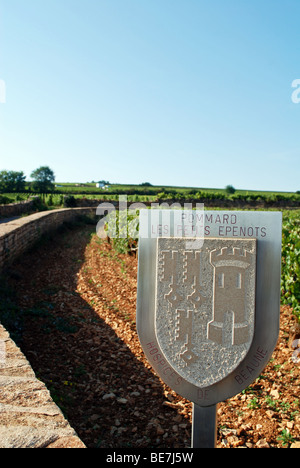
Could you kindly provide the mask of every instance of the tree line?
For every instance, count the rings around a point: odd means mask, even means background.
[[[22,192],[26,191],[26,177],[23,171],[12,171],[2,170],[0,173],[0,193]],[[54,187],[55,177],[54,172],[47,166],[41,166],[33,171],[30,176],[33,180],[31,187],[33,191],[42,193],[54,190],[55,186]]]

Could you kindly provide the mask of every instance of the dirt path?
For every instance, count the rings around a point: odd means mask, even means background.
[[[96,235],[94,226],[80,226],[76,228],[68,228],[34,251],[22,258],[11,270],[10,284],[16,292],[16,300],[22,311],[22,348],[39,378],[45,382],[55,401],[62,409],[70,423],[87,446],[101,448],[136,447],[177,448],[190,447],[191,431],[191,404],[174,393],[155,375],[145,359],[136,334],[135,322],[137,261],[134,256],[117,255],[108,242],[100,240]],[[288,447],[300,440],[299,364],[292,363],[289,331],[292,321],[291,310],[282,307],[280,339],[270,362],[259,379],[245,391],[218,406],[218,447]]]

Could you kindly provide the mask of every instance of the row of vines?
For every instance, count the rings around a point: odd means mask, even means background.
[[[300,255],[300,211],[298,210],[292,212],[291,211],[283,212],[283,222],[282,245],[282,261],[281,284],[281,296],[283,304],[289,304],[292,308],[300,323],[300,267],[299,263]]]
[[[300,253],[300,209],[290,211],[283,211],[282,250],[281,296],[282,303],[290,305],[294,312],[300,323],[300,267],[299,263]],[[135,216],[130,213],[124,214],[123,212],[120,216],[116,214],[116,218],[113,223],[115,231],[111,232],[110,235],[116,248],[122,253],[129,252],[136,252],[137,248],[137,239],[131,232],[127,232],[127,226],[135,231],[138,229]],[[54,194],[44,194],[39,197],[40,210],[58,207],[67,206],[71,207],[76,205],[74,196],[70,195]],[[17,194],[0,195],[0,204],[12,201],[22,201],[28,199],[28,194]],[[147,201],[137,196],[128,197],[128,201]],[[13,195],[18,198],[13,199]],[[108,198],[112,199],[111,194]],[[123,216],[127,216],[126,220]]]
[[[286,206],[300,206],[300,193],[286,193],[240,192],[228,193],[224,191],[202,190],[170,190],[162,191],[151,189],[145,190],[131,188],[126,190],[118,189],[104,193],[94,192],[81,192],[81,193],[66,191],[61,192],[57,191],[42,194],[30,192],[18,193],[10,193],[0,194],[0,204],[12,203],[16,201],[23,201],[37,194],[45,201],[49,200],[49,205],[57,206],[62,204],[65,197],[74,198],[83,198],[83,196],[88,199],[111,200],[118,200],[119,195],[126,195],[129,201],[143,202],[148,201],[153,202],[157,201],[172,200],[182,201],[187,200],[192,200],[204,202],[215,201],[227,201],[245,203],[264,203],[271,206],[280,203],[285,203]]]

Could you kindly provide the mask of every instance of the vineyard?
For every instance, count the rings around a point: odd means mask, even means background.
[[[291,306],[295,315],[300,323],[300,267],[299,263],[300,255],[300,210],[288,211],[284,209],[283,214],[282,241],[282,261],[281,284],[281,300],[282,304]],[[115,249],[120,253],[131,253],[137,251],[137,238],[130,235],[130,230],[138,231],[138,214],[126,213],[117,213],[115,221],[115,213],[111,218],[112,225],[110,226],[109,216],[106,228],[109,235],[113,238],[112,241]],[[128,225],[128,232],[125,231]]]
[[[281,204],[284,206],[300,207],[300,192],[274,192],[258,191],[238,190],[229,185],[225,189],[160,186],[153,186],[150,184],[130,185],[112,184],[108,185],[103,188],[97,188],[95,183],[79,184],[63,183],[65,184],[57,184],[53,190],[48,192],[42,193],[33,191],[33,188],[28,182],[23,192],[14,192],[6,193],[0,190],[0,205],[10,203],[27,200],[30,197],[38,195],[47,206],[59,207],[63,205],[65,198],[71,199],[84,198],[102,201],[109,200],[118,200],[119,195],[126,195],[129,202],[158,202],[166,200],[187,201],[191,200],[204,202],[209,202],[213,201],[220,202],[224,201],[246,203],[263,203],[270,206],[277,204]]]
[[[3,317],[10,321],[10,327],[39,378],[45,383],[53,398],[85,444],[90,448],[145,447],[189,447],[191,435],[191,403],[182,398],[164,384],[153,372],[146,360],[137,337],[135,320],[137,277],[136,239],[128,237],[100,239],[96,234],[94,225],[67,226],[51,240],[43,243],[14,264],[11,276],[0,284]],[[245,447],[252,448],[289,447],[300,443],[299,363],[293,356],[299,357],[291,347],[291,326],[294,322],[293,309],[297,315],[299,300],[299,211],[283,211],[282,300],[280,336],[271,360],[257,380],[241,393],[218,405],[218,448]],[[125,213],[121,213],[108,232],[124,235]],[[137,218],[130,214],[131,228]]]
[[[283,224],[282,247],[282,261],[281,284],[282,303],[290,305],[299,321],[300,323],[300,267],[299,263],[300,255],[300,211],[298,210],[292,212],[283,212]]]
[[[191,435],[191,404],[165,385],[153,372],[143,355],[136,331],[137,252],[138,242],[131,232],[138,229],[138,213],[115,212],[116,217],[106,218],[106,238],[100,240],[95,231],[95,224],[80,223],[65,226],[54,236],[44,240],[14,264],[8,275],[0,281],[0,321],[9,331],[29,360],[36,374],[47,385],[52,397],[85,444],[90,448],[145,447],[189,447]],[[300,443],[299,360],[298,349],[293,349],[292,343],[300,338],[299,329],[300,274],[299,270],[300,232],[300,210],[283,210],[281,300],[281,322],[279,340],[270,362],[256,381],[241,393],[218,405],[218,448],[231,447],[263,448],[268,447],[289,447]]]
[[[37,211],[41,211],[63,207],[76,207],[78,201],[83,199],[84,189],[91,195],[84,195],[84,200],[87,205],[92,200],[100,203],[107,200],[118,201],[120,195],[126,194],[128,202],[155,202],[162,203],[166,201],[201,201],[209,205],[209,201],[219,201],[226,200],[243,202],[248,209],[249,203],[263,201],[272,209],[272,204],[281,202],[285,205],[294,204],[296,209],[300,204],[300,193],[281,193],[237,191],[233,193],[228,193],[224,190],[211,189],[207,191],[197,191],[197,189],[171,187],[169,192],[162,192],[163,188],[145,185],[133,186],[111,185],[108,193],[94,194],[95,184],[88,184],[78,187],[71,184],[66,184],[57,188],[55,192],[40,194],[35,197],[35,207]],[[282,303],[291,306],[300,322],[300,268],[299,264],[300,246],[300,209],[286,210],[282,208],[283,216],[282,255],[282,267],[281,290]],[[136,230],[136,220],[137,214],[123,213],[121,223],[117,214],[116,232],[112,234],[114,246],[120,253],[133,252],[137,250],[137,240],[126,232],[119,232],[119,226],[132,225]],[[9,193],[0,195],[0,205],[5,204],[25,201],[32,197],[32,193],[25,192],[21,193]],[[259,206],[255,209],[266,209]],[[60,194],[56,191],[64,189]],[[73,191],[77,188],[77,193]],[[124,220],[124,216],[129,217]]]

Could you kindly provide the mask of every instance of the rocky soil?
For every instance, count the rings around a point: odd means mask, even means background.
[[[46,385],[56,403],[60,406],[71,425],[88,448],[117,448],[122,447],[145,448],[189,448],[191,438],[191,403],[182,398],[164,384],[151,369],[144,356],[136,332],[135,317],[137,282],[137,260],[135,255],[119,255],[108,241],[97,238],[93,225],[84,225],[65,229],[18,261],[10,270],[9,284],[15,292],[13,299],[18,305],[20,317],[19,323],[22,330],[19,344],[32,366],[36,374]],[[272,358],[260,377],[249,387],[237,396],[218,405],[218,448],[232,448],[297,447],[300,443],[300,402],[299,398],[300,366],[296,341],[298,337],[292,312],[288,307],[282,307],[280,337]]]

